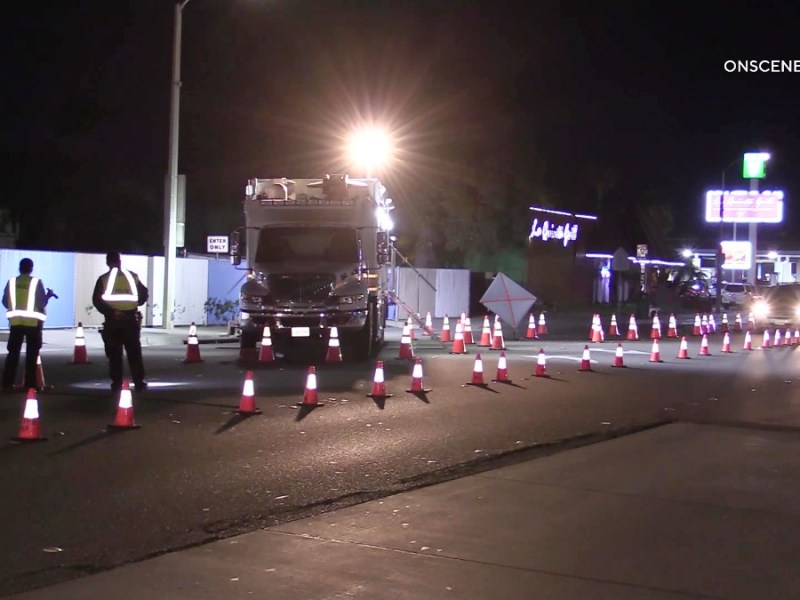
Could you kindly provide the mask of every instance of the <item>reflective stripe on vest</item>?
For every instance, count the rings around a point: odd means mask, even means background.
[[[135,279],[129,271],[122,269],[113,268],[109,273],[105,292],[102,295],[102,299],[110,304],[119,303],[133,303],[138,304],[139,299],[138,290]],[[122,273],[127,280],[131,293],[115,293],[114,290],[118,274]]]
[[[34,319],[42,322],[46,320],[46,315],[42,312],[36,310],[35,302],[36,300],[36,292],[40,280],[34,276],[30,280],[27,297],[27,305],[25,309],[17,309],[17,285],[16,287],[17,277],[12,277],[9,282],[9,286],[10,308],[7,312],[7,318],[10,320],[15,317],[20,318]]]

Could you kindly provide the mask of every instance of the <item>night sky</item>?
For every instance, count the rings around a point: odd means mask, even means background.
[[[779,59],[800,61],[800,11],[790,2],[553,2],[368,0],[191,0],[184,10],[181,109],[180,172],[187,175],[187,245],[191,251],[204,251],[206,234],[225,234],[240,223],[240,202],[247,177],[316,177],[330,171],[362,175],[344,161],[343,138],[357,124],[374,122],[386,125],[397,137],[396,162],[381,175],[394,194],[400,231],[411,229],[422,213],[420,187],[465,178],[492,186],[500,172],[511,172],[530,184],[527,202],[596,213],[623,245],[637,242],[635,230],[610,226],[630,217],[637,203],[654,201],[671,206],[675,225],[671,234],[700,242],[716,229],[701,222],[704,191],[719,187],[722,169],[747,150],[768,150],[774,155],[761,189],[784,189],[788,222],[762,234],[799,249],[800,212],[793,203],[800,187],[800,62],[797,73],[727,73],[725,60]],[[0,203],[20,220],[20,246],[100,251],[113,244],[125,251],[162,253],[163,181],[167,167],[174,4],[167,0],[112,1],[100,2],[7,2],[2,26],[4,191]],[[744,187],[737,164],[728,170],[729,187]],[[598,199],[597,181],[611,182]]]

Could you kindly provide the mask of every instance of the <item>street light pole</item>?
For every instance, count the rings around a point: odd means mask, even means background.
[[[172,312],[174,307],[177,254],[177,211],[178,177],[179,115],[180,106],[182,11],[190,0],[183,0],[175,4],[172,75],[169,142],[168,179],[164,210],[164,233],[165,271],[162,316],[164,329],[172,329],[174,325]]]
[[[718,315],[722,310],[722,294],[721,290],[722,284],[722,265],[724,258],[724,254],[722,250],[723,235],[726,174],[728,169],[732,166],[737,163],[739,159],[737,158],[730,163],[722,170],[721,177],[721,186],[720,207],[719,218],[720,216],[719,235],[716,261],[716,307]]]

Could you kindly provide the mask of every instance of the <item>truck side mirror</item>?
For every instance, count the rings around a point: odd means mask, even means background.
[[[382,231],[377,232],[376,248],[377,260],[378,264],[386,264],[390,262],[390,253],[388,232]]]
[[[240,234],[237,230],[231,234],[230,255],[230,260],[232,265],[237,266],[241,265],[242,258],[240,252]]]

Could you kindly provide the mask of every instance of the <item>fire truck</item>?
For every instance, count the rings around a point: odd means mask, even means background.
[[[253,352],[268,326],[276,351],[303,344],[328,344],[331,328],[336,326],[344,359],[362,360],[376,354],[384,340],[390,268],[391,220],[392,201],[384,185],[377,179],[351,179],[346,175],[327,175],[320,179],[249,179],[243,203],[245,226],[232,234],[231,261],[238,266],[246,256],[247,276],[240,289],[241,329],[240,341],[242,353]]]

